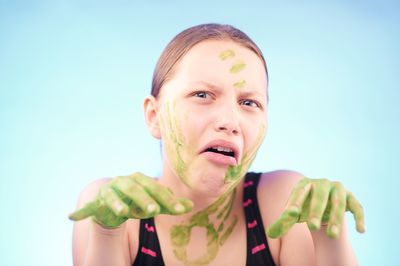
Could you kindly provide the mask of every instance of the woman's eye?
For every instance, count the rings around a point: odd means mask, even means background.
[[[245,99],[247,100],[243,100],[242,99],[241,104],[252,107],[260,107],[258,103],[252,100]]]
[[[202,92],[197,92],[193,94],[195,96],[201,98],[207,98],[208,95],[209,97],[208,93],[204,92],[200,91]]]

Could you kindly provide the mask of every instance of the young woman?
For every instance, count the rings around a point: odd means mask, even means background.
[[[163,166],[161,175],[154,179],[140,173],[108,179],[99,180],[89,185],[82,193],[78,203],[78,210],[69,216],[76,221],[74,228],[73,251],[74,265],[353,265],[357,262],[349,241],[344,220],[344,212],[349,209],[354,215],[358,232],[364,232],[363,209],[354,196],[339,183],[323,179],[309,179],[294,171],[277,171],[265,173],[251,173],[247,172],[267,132],[268,96],[268,75],[264,57],[254,42],[241,31],[229,25],[205,24],[190,28],[177,35],[168,45],[160,57],[154,72],[151,95],[144,99],[145,120],[150,133],[162,142]]]

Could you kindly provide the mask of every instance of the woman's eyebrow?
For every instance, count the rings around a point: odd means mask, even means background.
[[[212,89],[219,89],[219,86],[215,84],[209,82],[201,81],[198,81],[189,83],[190,85],[191,86],[202,85],[208,87]]]
[[[268,96],[265,94],[263,94],[257,91],[253,90],[241,90],[240,89],[239,94],[246,97],[253,96],[255,96],[263,98],[265,98]]]

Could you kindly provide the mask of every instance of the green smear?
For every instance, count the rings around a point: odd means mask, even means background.
[[[233,50],[227,49],[229,50],[226,50],[220,53],[219,57],[221,60],[225,60],[227,59],[235,56],[235,54]]]
[[[237,221],[237,217],[233,216],[233,221],[225,231],[224,223],[230,215],[236,194],[236,189],[235,189],[229,193],[225,193],[212,204],[203,210],[196,213],[191,218],[186,224],[176,225],[171,228],[170,232],[170,236],[174,254],[176,258],[184,263],[184,265],[205,265],[211,262],[217,255],[219,250],[219,246],[223,245],[233,231]],[[207,241],[205,249],[205,253],[196,259],[188,258],[187,247],[190,242],[191,232],[194,227],[206,228],[205,237]],[[210,216],[215,215],[216,219],[219,223],[215,224],[210,221]]]
[[[166,137],[168,141],[164,143],[169,154],[169,156],[174,164],[175,169],[176,173],[187,186],[190,187],[187,177],[187,165],[184,161],[182,157],[183,150],[185,143],[184,137],[181,131],[176,117],[173,117],[173,114],[175,114],[176,107],[176,103],[174,102],[172,110],[171,111],[170,103],[166,103],[166,115],[161,120],[164,127],[167,126],[169,133]]]
[[[231,224],[227,229],[220,239],[219,245],[220,243],[221,247],[225,242],[232,232],[238,221],[238,217],[236,216],[234,216],[234,219]]]
[[[237,63],[233,65],[232,66],[230,70],[230,72],[234,74],[239,72],[243,70],[245,68],[246,64],[242,62],[238,63]]]
[[[233,84],[233,86],[236,88],[240,88],[238,89],[244,88],[245,84],[246,86],[246,81],[244,80],[240,80],[242,81],[239,81]]]
[[[246,172],[247,172],[257,153],[258,149],[261,145],[264,138],[265,137],[266,127],[265,125],[262,125],[259,130],[258,136],[257,136],[255,144],[252,147],[247,153],[245,153],[241,161],[238,165],[228,167],[227,171],[225,175],[225,179],[224,179],[226,183],[230,183],[230,187],[226,190],[229,191],[235,188],[244,176]]]

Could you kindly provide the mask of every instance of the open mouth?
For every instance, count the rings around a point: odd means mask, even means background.
[[[211,152],[221,154],[227,156],[229,156],[235,158],[235,152],[232,150],[228,148],[222,147],[218,147],[219,146],[215,147],[211,147],[205,150],[205,152]]]
[[[237,165],[238,161],[239,154],[237,145],[235,143],[226,141],[224,140],[216,140],[211,142],[204,148],[203,153],[211,162],[221,165]]]

